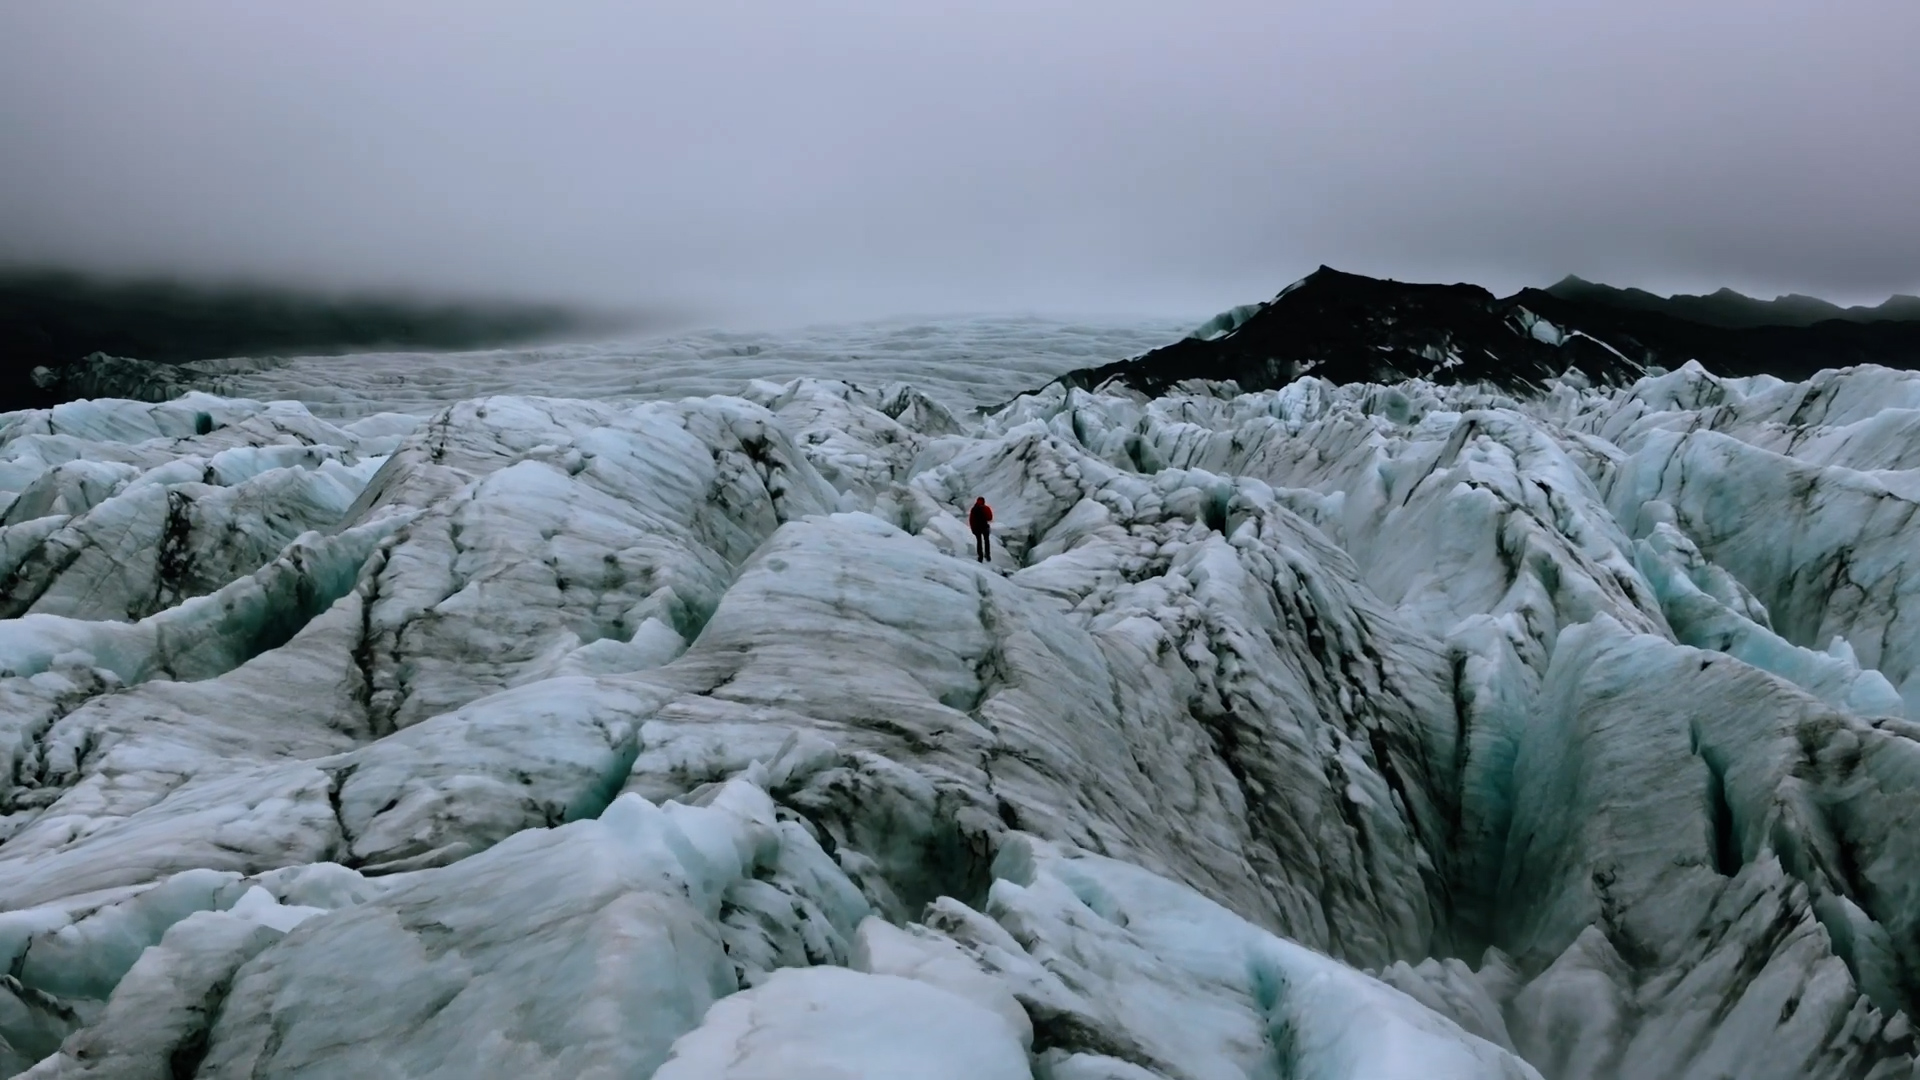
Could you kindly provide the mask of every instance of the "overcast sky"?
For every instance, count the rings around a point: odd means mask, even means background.
[[[992,310],[1187,315],[1263,297],[1318,264],[1411,280],[1475,280],[1502,291],[1568,274],[1670,292],[1730,285],[1766,295],[1793,290],[1870,303],[1920,284],[1920,0],[1339,0],[624,0],[335,0],[302,4],[230,0],[19,0],[0,4],[0,259],[104,268],[701,308],[713,322]]]

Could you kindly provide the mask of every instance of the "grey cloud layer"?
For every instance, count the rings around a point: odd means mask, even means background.
[[[557,13],[504,2],[290,5],[184,0],[166,3],[14,4],[0,15],[0,257],[344,283],[703,305],[711,310],[824,316],[989,308],[1188,313],[1259,296],[1320,262],[1397,277],[1541,283],[1566,272],[1652,287],[1790,289],[1868,300],[1920,286],[1919,140],[1920,8],[1909,0],[1550,3],[1384,0],[1339,5],[1058,0],[565,3]]]

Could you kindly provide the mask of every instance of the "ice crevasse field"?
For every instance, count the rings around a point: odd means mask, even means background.
[[[1603,390],[1565,379],[1532,396],[1478,387],[1188,384],[1160,397],[1046,385],[1051,376],[1163,343],[1183,328],[967,320],[436,358],[364,356],[233,367],[168,403],[93,400],[0,418],[0,1077],[1226,1080],[1914,1078],[1920,968],[1920,375],[1865,366],[1799,382],[1718,379],[1693,366]],[[975,562],[964,510],[980,494],[995,507],[994,562]]]

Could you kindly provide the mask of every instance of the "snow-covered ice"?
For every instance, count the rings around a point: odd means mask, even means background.
[[[730,330],[672,334],[625,342],[514,348],[461,353],[367,353],[274,360],[222,360],[189,365],[194,383],[227,396],[301,400],[318,415],[359,419],[383,410],[420,411],[474,396],[559,393],[594,400],[633,400],[738,391],[755,378],[782,382],[801,377],[830,377],[867,385],[905,381],[955,409],[994,405],[1070,370],[1144,352],[1186,332],[1190,326],[1171,320],[1065,320],[1043,316],[991,316],[905,319],[771,331]]]
[[[1806,383],[1717,379],[1692,366],[1609,390],[1569,378],[1526,400],[1480,387],[1293,385],[1259,394],[1194,383],[1159,398],[1035,385],[1063,369],[1127,353],[1126,335],[1008,320],[683,344],[680,366],[599,347],[443,361],[388,379],[391,356],[229,366],[171,403],[77,402],[0,420],[0,1076],[1058,1080],[1914,1078],[1920,954],[1920,547],[1920,376],[1870,367],[1822,373]],[[963,514],[976,494],[996,507],[993,562],[976,563]]]

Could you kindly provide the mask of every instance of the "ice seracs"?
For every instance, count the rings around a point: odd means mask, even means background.
[[[1920,377],[1867,367],[1800,382],[1718,379],[1694,366],[1610,389],[1570,376],[1525,397],[1481,385],[1188,384],[1158,396],[1051,386],[978,416],[911,387],[741,380],[734,393],[654,402],[495,395],[385,413],[373,397],[327,409],[195,393],[168,403],[80,402],[0,418],[0,988],[0,1073],[25,1076],[938,1077],[1112,1080],[1913,1076],[1920,944],[1912,516]],[[975,563],[963,515],[981,494],[997,508],[994,562]]]

